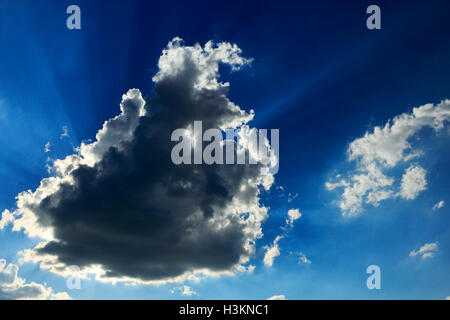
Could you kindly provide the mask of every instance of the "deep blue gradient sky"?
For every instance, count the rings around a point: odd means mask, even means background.
[[[347,169],[346,152],[349,143],[377,125],[384,125],[388,119],[426,103],[436,103],[450,97],[450,3],[446,1],[230,1],[157,1],[120,0],[100,1],[80,0],[72,1],[48,0],[44,1],[0,0],[0,176],[0,209],[15,209],[15,195],[25,190],[35,189],[42,178],[47,176],[46,157],[63,158],[84,140],[94,138],[104,121],[118,114],[121,95],[131,88],[138,88],[148,97],[152,97],[152,77],[157,71],[157,62],[162,50],[173,37],[179,36],[189,45],[210,40],[236,43],[254,62],[237,73],[226,67],[221,70],[221,80],[230,82],[229,99],[246,110],[255,109],[254,127],[280,129],[280,167],[273,191],[262,198],[271,207],[269,219],[263,225],[264,238],[257,244],[257,254],[252,261],[256,268],[253,274],[214,278],[188,283],[198,294],[191,297],[202,299],[262,299],[281,294],[290,299],[381,299],[442,299],[450,295],[450,219],[448,134],[439,139],[424,136],[424,166],[427,170],[428,189],[412,201],[388,200],[376,208],[368,206],[359,217],[344,218],[335,203],[338,194],[325,190],[325,182],[339,171]],[[68,292],[74,298],[130,298],[163,299],[186,298],[169,292],[176,285],[131,287],[100,283],[92,280],[82,282],[82,289]],[[289,208],[299,208],[303,215],[288,236],[280,242],[281,254],[270,269],[262,264],[263,248],[278,235]],[[18,264],[17,252],[30,247],[39,241],[27,238],[22,232],[0,231],[0,258]],[[49,284],[58,291],[67,291],[64,279],[39,269],[39,265],[23,264],[20,268],[20,275],[30,281]],[[82,14],[82,30],[71,31],[66,28],[66,7],[71,4],[79,4]],[[374,3],[380,6],[382,14],[382,30],[368,30],[365,24],[367,6]],[[366,267],[372,264],[380,265],[382,272],[382,290],[366,289]],[[439,241],[439,252],[431,259],[412,259],[407,254],[424,244]],[[309,265],[298,265],[290,251],[301,251],[313,262]],[[299,196],[290,203],[274,188],[280,185]],[[62,126],[67,126],[71,137],[60,139]],[[441,199],[447,206],[437,211],[430,210]],[[53,152],[44,154],[44,146],[50,140]]]

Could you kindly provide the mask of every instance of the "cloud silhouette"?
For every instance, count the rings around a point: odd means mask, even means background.
[[[252,61],[241,56],[241,49],[228,43],[185,46],[180,38],[174,38],[159,58],[159,70],[153,79],[155,83],[154,96],[146,102],[138,89],[130,89],[122,98],[120,115],[105,122],[93,143],[82,143],[77,153],[55,161],[52,167],[53,176],[43,179],[35,192],[27,191],[18,195],[17,208],[14,212],[13,230],[25,230],[29,236],[42,238],[43,242],[36,247],[22,252],[24,261],[40,262],[42,267],[64,276],[68,265],[79,265],[83,272],[96,272],[99,279],[114,281],[162,282],[179,280],[196,273],[217,274],[242,270],[254,252],[255,241],[262,236],[261,223],[267,216],[267,208],[260,204],[259,196],[262,189],[269,189],[274,180],[272,175],[263,173],[264,165],[176,165],[171,162],[170,152],[175,143],[170,141],[171,132],[178,128],[189,128],[195,120],[202,120],[204,130],[211,128],[239,128],[253,118],[253,111],[246,112],[226,97],[229,84],[218,81],[219,63],[228,64],[233,72]],[[246,147],[236,144],[235,149]]]

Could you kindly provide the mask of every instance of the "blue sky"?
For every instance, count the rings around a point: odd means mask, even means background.
[[[40,180],[48,176],[46,158],[63,158],[83,141],[93,139],[105,121],[117,115],[121,96],[131,88],[139,88],[145,98],[154,96],[152,78],[158,71],[158,59],[169,41],[179,35],[188,46],[209,41],[235,43],[242,49],[244,57],[253,57],[252,64],[235,73],[225,66],[220,68],[220,80],[230,82],[229,99],[247,111],[254,109],[255,117],[251,124],[258,128],[278,128],[280,132],[280,168],[271,191],[261,194],[262,201],[270,207],[268,219],[261,224],[264,236],[257,241],[255,254],[249,262],[256,267],[253,272],[156,286],[102,283],[94,280],[82,280],[81,290],[67,290],[65,279],[41,268],[35,263],[19,263],[19,251],[35,246],[40,240],[12,230],[9,226],[0,231],[0,257],[20,267],[19,276],[30,282],[45,283],[56,291],[66,291],[74,299],[264,299],[276,295],[284,295],[289,299],[442,299],[450,295],[450,259],[449,138],[448,120],[438,133],[426,128],[417,132],[410,142],[423,154],[409,163],[403,163],[387,171],[400,183],[403,171],[411,164],[425,168],[427,185],[413,200],[396,197],[381,201],[377,207],[366,203],[358,216],[344,216],[339,206],[340,190],[327,190],[325,184],[339,174],[352,174],[357,162],[347,160],[347,150],[352,142],[396,116],[428,103],[437,104],[450,97],[450,42],[448,38],[450,4],[444,1],[378,1],[382,15],[382,30],[368,30],[365,25],[368,1],[276,2],[256,2],[166,1],[14,1],[2,0],[0,4],[0,40],[4,45],[0,55],[0,211],[16,209],[15,198],[20,192],[38,187]],[[297,207],[303,215],[279,242],[280,254],[270,267],[263,264],[264,252],[283,231],[288,210]],[[75,3],[82,9],[81,30],[67,30],[66,25],[66,7]],[[367,290],[366,267],[374,264],[380,266],[382,290]],[[410,256],[410,252],[430,243],[439,244],[432,257]],[[187,296],[173,288],[187,285],[198,294]],[[302,252],[312,263],[300,264],[291,252]],[[431,208],[442,200],[446,204],[436,211]],[[46,154],[43,148],[48,141],[52,150]],[[69,137],[61,137],[65,125],[68,129]],[[289,203],[287,193],[299,195]]]

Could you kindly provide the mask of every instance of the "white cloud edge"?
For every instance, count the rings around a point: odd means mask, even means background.
[[[5,259],[0,259],[0,299],[2,298],[18,300],[68,300],[72,299],[67,292],[53,292],[53,289],[45,284],[40,284],[33,282],[26,282],[26,279],[19,277],[19,266],[10,262],[9,265]]]

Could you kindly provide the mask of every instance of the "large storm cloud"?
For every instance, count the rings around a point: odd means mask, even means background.
[[[77,265],[87,272],[95,270],[100,278],[113,280],[132,279],[139,281],[171,281],[196,272],[228,272],[242,269],[254,252],[255,240],[262,236],[261,223],[267,216],[267,208],[260,204],[259,196],[262,188],[269,189],[273,181],[273,175],[262,173],[263,165],[174,165],[171,160],[171,150],[175,143],[170,141],[172,131],[178,128],[190,128],[195,120],[203,121],[203,130],[210,128],[236,128],[244,125],[253,118],[253,111],[246,112],[226,98],[229,84],[218,81],[219,64],[228,64],[234,72],[252,61],[242,57],[239,47],[227,43],[186,46],[176,37],[162,53],[158,63],[159,71],[154,77],[155,87],[152,98],[145,102],[139,90],[131,89],[122,98],[120,115],[106,122],[92,143],[82,143],[77,152],[53,163],[53,176],[42,180],[35,192],[27,191],[18,195],[17,208],[13,212],[5,211],[5,219],[13,224],[13,230],[24,230],[29,236],[42,238],[43,242],[36,247],[22,252],[24,261],[41,262],[41,267],[62,275],[68,265]]]

